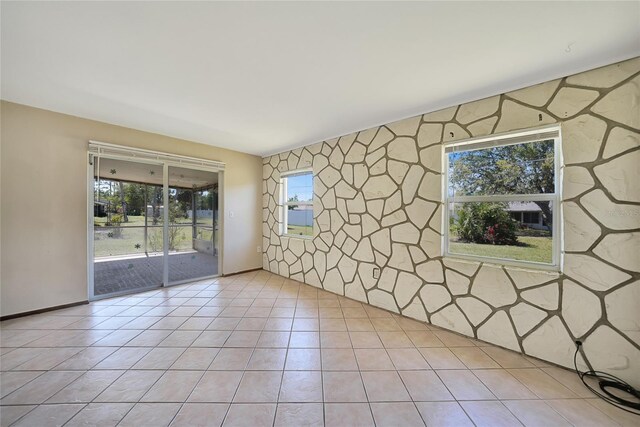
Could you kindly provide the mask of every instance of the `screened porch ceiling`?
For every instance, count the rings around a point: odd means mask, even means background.
[[[106,158],[101,158],[95,162],[99,167],[98,175],[100,179],[163,186],[163,169],[162,165],[139,163]],[[214,172],[178,167],[169,166],[169,186],[173,188],[178,188],[189,189],[210,187],[218,182],[218,173]]]

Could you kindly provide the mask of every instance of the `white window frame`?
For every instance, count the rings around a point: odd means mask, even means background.
[[[553,271],[561,271],[562,265],[562,210],[561,205],[563,161],[562,163],[562,153],[561,130],[559,125],[553,125],[516,132],[511,132],[450,142],[442,144],[442,159],[443,181],[442,193],[443,205],[442,225],[443,229],[442,252],[445,257],[457,258],[503,265],[508,265]],[[513,201],[533,202],[538,201],[551,201],[553,205],[552,246],[552,263],[547,263],[452,253],[449,250],[449,203],[466,202],[511,202]],[[546,140],[554,139],[554,193],[536,194],[482,195],[449,197],[449,154],[459,147],[464,151],[472,148],[477,150],[481,149]]]
[[[311,206],[313,211],[313,188],[312,189],[312,202],[305,201],[291,202],[287,202],[287,178],[294,175],[310,174],[312,179],[312,188],[313,186],[314,177],[312,168],[306,168],[304,169],[298,169],[281,173],[280,178],[280,192],[279,196],[281,213],[280,230],[280,235],[284,237],[304,239],[312,239],[313,237],[314,224],[315,220],[312,221],[312,235],[310,236],[293,234],[287,234],[288,216],[288,206],[292,205],[301,206]]]

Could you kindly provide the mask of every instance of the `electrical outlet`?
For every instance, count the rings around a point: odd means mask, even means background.
[[[379,279],[380,277],[380,268],[374,268],[373,271],[373,278],[375,279]]]
[[[261,252],[261,247],[259,246],[257,246],[257,253],[261,253],[262,251]]]

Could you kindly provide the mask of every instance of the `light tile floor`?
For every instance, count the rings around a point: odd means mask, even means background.
[[[99,301],[92,304],[1,322],[0,409],[2,426],[198,426],[322,426],[466,426],[536,426],[639,425],[640,419],[594,398],[574,373],[514,353],[271,274],[261,271]]]

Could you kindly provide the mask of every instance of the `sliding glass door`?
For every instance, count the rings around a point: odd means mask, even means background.
[[[94,178],[93,217],[94,295],[99,296],[129,292],[162,286],[164,269],[163,184],[163,165],[104,158],[98,158],[94,163]]]
[[[169,283],[178,283],[202,277],[212,276],[218,273],[217,249],[215,245],[215,240],[217,217],[218,181],[218,174],[213,172],[169,166],[169,224],[168,228],[169,244]]]
[[[221,173],[199,165],[177,166],[162,159],[137,159],[98,152],[90,157],[91,164],[90,207],[90,297],[95,298],[124,294],[219,275],[219,192]]]

